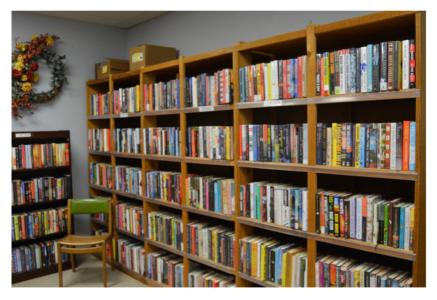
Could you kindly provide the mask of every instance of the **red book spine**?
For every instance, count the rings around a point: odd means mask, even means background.
[[[410,40],[410,63],[410,70],[409,68],[410,73],[409,76],[410,88],[415,88],[416,86],[415,77],[416,69],[415,62],[416,64],[415,55],[415,45],[414,40]]]
[[[239,152],[240,160],[243,160],[242,141],[242,125],[239,125]]]
[[[26,167],[26,153],[25,148],[27,148],[23,145],[21,145],[22,152],[21,150],[22,156],[21,154],[22,168],[25,169]]]
[[[192,132],[191,135],[191,139],[192,155],[190,156],[195,157],[195,137],[196,131],[192,129],[191,132]]]
[[[195,238],[192,237],[195,237],[195,228],[193,225],[191,228],[191,252],[192,252],[191,254],[195,255],[195,251],[196,247]]]
[[[253,102],[254,101],[253,96],[253,90],[252,83],[253,85],[252,78],[252,66],[249,65],[247,69],[248,71],[248,84],[249,98],[249,102]]]
[[[288,95],[287,82],[287,60],[282,60],[282,75],[283,73],[282,79],[283,99],[288,99],[291,97]]]
[[[244,207],[243,216],[246,216],[247,208],[247,200],[246,202],[247,194],[247,189],[246,185],[243,185],[243,194],[244,198],[243,199]],[[241,213],[240,214],[241,216]]]
[[[69,166],[70,164],[70,156],[69,143],[66,143],[65,146],[65,155],[66,159],[65,160],[66,166]]]
[[[385,144],[386,142],[385,149],[385,169],[390,169],[390,162],[391,158],[390,154],[391,150],[391,123],[386,123],[386,129],[385,134],[386,132]]]
[[[324,83],[324,61],[323,52],[320,59],[320,71],[319,69],[320,75],[320,86],[321,96],[325,96]]]
[[[211,105],[210,100],[209,94],[210,96],[209,89],[210,89],[209,84],[209,76],[206,76],[206,105]]]
[[[262,221],[267,221],[267,201],[262,201],[261,210]],[[264,185],[262,185],[262,198],[263,200],[266,196],[267,198],[267,187]]]
[[[148,99],[149,101],[148,96],[149,96],[148,93],[148,85],[146,84],[144,84],[143,92],[144,100],[144,104],[143,111],[148,111],[147,107],[148,105]]]
[[[410,139],[409,141],[410,133],[410,121],[404,121],[403,124],[403,140],[402,159],[402,170],[407,171],[409,170],[409,151]]]
[[[394,62],[394,43],[393,41],[389,41],[388,44],[388,79],[388,90],[391,91],[393,90],[394,82],[394,64],[398,62]]]
[[[225,70],[221,70],[220,73],[220,104],[224,104],[225,102],[226,96],[225,79],[226,77]]]
[[[261,101],[263,101],[265,100],[264,85],[264,65],[262,62],[260,65],[260,87]]]
[[[298,57],[298,98],[302,98],[302,57]]]
[[[287,66],[286,67],[287,70],[286,75],[286,89],[287,99],[292,98],[291,91],[291,86],[293,78],[292,80],[291,75],[291,67],[292,69],[291,61],[292,60],[288,59],[286,61]]]

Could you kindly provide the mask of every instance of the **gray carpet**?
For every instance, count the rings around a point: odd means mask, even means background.
[[[71,269],[63,271],[63,283],[64,287],[103,287],[103,276],[102,261],[89,254],[84,255],[77,255],[76,258],[78,266],[74,274]],[[116,269],[113,272],[110,265],[107,265],[107,287],[146,287],[148,286],[124,273]],[[45,276],[18,283],[12,285],[12,287],[59,287],[58,272],[50,275]]]

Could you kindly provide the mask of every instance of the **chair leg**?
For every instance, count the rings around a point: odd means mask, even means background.
[[[70,254],[70,259],[72,268],[72,272],[75,272],[75,261],[74,254]],[[70,246],[70,248],[74,248],[74,246]]]
[[[61,251],[61,247],[60,243],[57,243],[57,247],[58,261],[58,269],[59,283],[59,287],[63,287],[62,270],[62,266]]]
[[[115,253],[114,254],[113,240],[111,239],[110,241],[111,257],[112,271],[116,270],[115,269],[114,257]]]
[[[106,265],[106,243],[103,243],[102,248],[102,254],[103,272],[103,281],[104,287],[107,287],[107,282]]]

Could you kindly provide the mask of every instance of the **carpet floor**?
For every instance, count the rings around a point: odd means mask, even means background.
[[[77,255],[76,259],[78,266],[74,274],[71,269],[69,270],[63,271],[63,283],[64,287],[103,287],[103,276],[102,261],[89,254],[85,255]],[[107,265],[107,287],[148,287],[145,284],[116,269],[112,272],[110,265]],[[52,274],[30,280],[17,283],[12,285],[13,288],[18,287],[59,287],[58,273]]]

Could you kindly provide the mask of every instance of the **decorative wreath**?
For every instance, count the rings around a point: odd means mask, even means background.
[[[54,42],[60,39],[58,36],[45,34],[31,36],[31,41],[23,43],[21,42],[17,43],[19,38],[15,39],[16,44],[14,52],[12,54],[12,116],[22,118],[23,116],[18,113],[18,109],[27,108],[33,115],[34,106],[30,103],[43,103],[51,101],[59,94],[64,83],[68,83],[67,79],[64,74],[64,68],[66,64],[63,60],[67,57],[65,56],[60,56],[50,49]],[[37,62],[40,59],[44,59],[48,62],[48,67],[53,70],[50,85],[53,88],[48,92],[35,93],[32,84],[38,82],[40,76],[36,72],[39,66]]]

